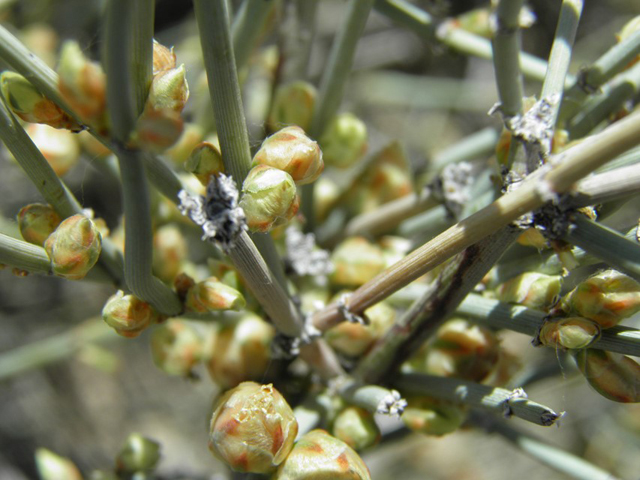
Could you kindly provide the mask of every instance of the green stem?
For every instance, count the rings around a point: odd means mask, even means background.
[[[513,415],[530,422],[544,426],[551,426],[562,416],[550,408],[538,403],[529,400],[525,397],[518,396],[518,392],[471,382],[460,379],[442,377],[420,374],[401,374],[394,380],[394,385],[402,391],[428,396],[477,408],[491,411],[498,414],[507,415]]]
[[[0,264],[10,266],[30,273],[52,275],[51,262],[44,248],[16,239],[4,234],[0,234]]]
[[[519,188],[504,195],[485,208],[466,218],[414,251],[356,290],[350,297],[349,309],[358,314],[400,289],[449,258],[512,222],[526,212],[536,209],[548,201],[550,192],[565,193],[579,180],[597,168],[640,142],[640,137],[636,134],[640,128],[640,114],[633,114],[615,123],[602,132],[550,159],[549,165],[537,170],[523,181]],[[336,302],[313,315],[313,326],[323,331],[341,321],[343,317]]]
[[[238,12],[235,16],[232,27],[232,38],[236,67],[239,72],[245,66],[259,38],[263,32],[264,26],[269,14],[273,10],[276,0],[244,0]]]
[[[400,415],[406,406],[406,401],[400,397],[398,393],[376,385],[366,385],[351,379],[344,379],[341,381],[337,382],[336,388],[341,397],[348,403],[363,408],[373,414],[379,413],[395,415]]]
[[[281,33],[284,37],[285,46],[284,51],[286,56],[286,60],[283,69],[281,81],[284,83],[295,80],[304,80],[308,78],[308,67],[311,55],[311,50],[316,28],[315,22],[318,0],[294,0],[295,17],[296,21],[295,28],[289,29]]]
[[[488,127],[459,140],[440,151],[434,154],[431,164],[431,170],[440,171],[443,167],[449,164],[479,158],[484,158],[495,152],[496,144],[499,138],[500,134],[495,128]]]
[[[576,192],[570,199],[570,205],[578,207],[601,204],[622,199],[630,196],[637,195],[640,191],[640,168],[634,164],[590,176],[580,181]]]
[[[518,332],[534,338],[547,317],[548,313],[521,306],[504,303],[497,300],[486,298],[476,294],[469,294],[459,307],[456,313],[469,316],[477,322],[494,329],[506,329]],[[588,347],[612,352],[640,357],[640,330],[622,326],[616,326],[602,331],[601,337]]]
[[[568,242],[577,246],[606,262],[613,267],[640,281],[640,244],[627,239],[615,231],[591,220],[577,213],[572,220],[572,227],[564,238]]]

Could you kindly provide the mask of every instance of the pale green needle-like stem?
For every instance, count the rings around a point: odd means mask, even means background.
[[[268,16],[276,4],[276,0],[244,0],[234,19],[232,29],[232,39],[235,55],[235,60],[238,71],[242,69],[247,63],[254,48],[261,34]]]

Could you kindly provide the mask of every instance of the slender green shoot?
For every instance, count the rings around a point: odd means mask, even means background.
[[[244,0],[239,10],[235,16],[232,27],[232,39],[236,65],[238,72],[246,65],[254,48],[260,36],[263,32],[264,26],[269,15],[273,9],[276,2],[275,0]]]

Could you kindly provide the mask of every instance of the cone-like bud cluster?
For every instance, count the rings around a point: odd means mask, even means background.
[[[160,317],[158,313],[147,303],[132,295],[125,295],[123,291],[119,291],[109,298],[103,308],[102,313],[103,320],[120,335],[129,338],[137,337],[141,332],[149,326],[158,322]]]
[[[289,455],[279,468],[273,480],[370,480],[371,476],[366,465],[355,451],[342,441],[332,436],[324,430],[318,429],[309,432],[300,438]]]
[[[132,433],[126,440],[116,458],[116,469],[118,473],[125,474],[132,474],[138,472],[148,472],[154,469],[160,459],[160,445],[156,442],[137,433]]]
[[[55,230],[61,222],[61,218],[50,205],[38,204],[29,204],[21,209],[17,215],[17,219],[20,232],[24,240],[35,245],[43,246],[46,240]]]
[[[504,302],[520,304],[532,308],[546,310],[556,303],[559,295],[562,283],[562,276],[552,275],[547,275],[535,272],[526,272],[503,283],[498,289],[498,299]]]
[[[459,428],[466,418],[466,411],[463,407],[434,399],[423,397],[414,397],[408,399],[408,405],[403,412],[401,419],[408,428],[416,432],[431,435],[439,436],[451,433]]]
[[[266,139],[253,159],[252,166],[265,165],[285,171],[290,175],[296,183],[301,185],[310,183],[316,180],[322,172],[324,167],[322,151],[317,143],[306,136],[302,128],[294,125],[280,130]]]
[[[272,358],[271,353],[271,344],[275,334],[274,327],[255,314],[250,312],[245,312],[237,321],[229,325],[223,325],[214,329],[207,344],[208,359],[206,365],[211,378],[222,388],[229,388],[247,380],[258,380],[262,378]]]
[[[381,434],[372,414],[363,408],[354,406],[350,406],[342,410],[335,418],[332,427],[332,435],[344,442],[350,447],[357,451],[365,449],[378,443],[381,437]]]
[[[60,59],[58,68],[60,92],[66,101],[80,117],[83,121],[103,133],[107,131],[106,110],[106,76],[98,62],[93,62],[86,58],[78,43],[74,41],[68,41],[63,44],[60,54]]]
[[[271,385],[261,385],[254,382],[244,382],[228,391],[219,399],[210,423],[209,447],[213,454],[237,472],[269,473],[275,470],[290,453],[298,430],[298,425],[292,410],[282,395]]]
[[[324,155],[324,161],[329,165],[341,168],[348,168],[357,162],[366,152],[368,145],[368,139],[367,130],[365,124],[353,114],[349,113],[343,113],[336,116],[327,127],[320,141]]]
[[[5,71],[0,76],[0,87],[9,107],[16,115],[26,122],[47,124],[52,127],[60,129],[67,129],[75,131],[79,131],[81,128],[76,122],[53,102],[37,90],[26,78],[19,74],[9,71]]]
[[[180,231],[176,226],[169,224],[161,227],[155,232],[153,242],[153,270],[155,275],[165,282],[171,283],[180,272],[183,262],[187,257],[187,244],[185,239]]]
[[[44,246],[51,261],[53,273],[66,279],[77,280],[84,278],[97,261],[101,252],[102,240],[101,235],[92,220],[83,215],[78,214],[65,219],[47,239]]]
[[[189,157],[185,163],[185,169],[189,172],[195,175],[202,185],[206,187],[209,183],[211,177],[224,172],[224,166],[221,154],[216,146],[209,142],[200,142],[192,151]]]
[[[245,307],[246,302],[242,294],[235,289],[221,282],[215,277],[211,277],[201,282],[198,282],[192,287],[188,291],[185,303],[186,309],[193,312],[202,313],[227,310],[241,310]]]
[[[385,263],[382,251],[378,246],[371,243],[363,237],[351,237],[342,242],[333,252],[331,256],[331,261],[334,266],[334,271],[331,275],[331,280],[334,284],[349,287],[358,287],[370,280],[382,271],[385,267]]]
[[[80,157],[81,150],[77,135],[67,130],[60,130],[54,129],[47,125],[37,124],[30,124],[25,129],[31,139],[38,148],[56,174],[60,177],[67,173],[71,168],[77,164]]]
[[[627,356],[602,350],[590,349],[584,349],[575,354],[578,367],[592,387],[603,396],[613,401],[625,403],[635,403],[640,402],[640,365],[633,359]]]
[[[78,469],[72,461],[66,458],[60,456],[44,448],[40,448],[36,450],[35,456],[36,466],[41,480],[82,480],[82,476]]]
[[[276,92],[268,119],[268,124],[272,130],[276,130],[285,126],[296,125],[306,131],[310,127],[316,96],[316,88],[311,84],[304,81],[295,81],[293,82],[279,86]]]
[[[640,311],[640,284],[630,277],[614,270],[607,270],[585,280],[563,298],[562,309],[569,314],[581,316],[595,321],[603,328],[609,328],[616,325],[622,320]]]
[[[600,335],[600,327],[594,321],[579,317],[570,317],[546,322],[540,330],[539,339],[543,345],[570,349],[582,349],[587,347],[593,343]]]
[[[249,172],[243,184],[240,206],[244,211],[249,229],[255,232],[268,232],[272,227],[285,224],[297,213],[299,206],[299,200],[296,194],[296,188],[293,178],[285,171],[265,165],[258,165]]]
[[[154,330],[151,340],[151,347],[152,357],[155,365],[169,375],[190,376],[193,369],[202,359],[203,351],[203,338],[188,322],[173,319],[164,323]]]

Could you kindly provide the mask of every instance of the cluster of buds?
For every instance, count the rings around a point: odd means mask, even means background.
[[[137,337],[142,331],[151,325],[160,322],[160,315],[147,303],[132,295],[125,295],[123,291],[119,291],[109,298],[103,308],[102,313],[103,320],[120,335],[129,338]]]
[[[498,289],[497,294],[499,300],[504,302],[520,304],[534,309],[547,310],[553,306],[558,300],[562,284],[562,277],[558,275],[547,275],[535,272],[526,272],[503,283]]]
[[[406,426],[413,431],[424,434],[429,435],[441,436],[453,432],[459,428],[466,418],[466,408],[446,402],[426,397],[411,397],[407,399],[408,405],[403,412],[401,419]]]
[[[175,318],[164,323],[154,330],[151,340],[151,347],[152,357],[155,365],[167,374],[188,377],[192,376],[192,370],[203,358],[203,338],[196,329],[187,322]]]
[[[17,219],[20,232],[24,240],[34,245],[43,246],[46,240],[56,229],[61,222],[61,218],[50,205],[38,204],[29,204],[21,209],[17,215]]]

